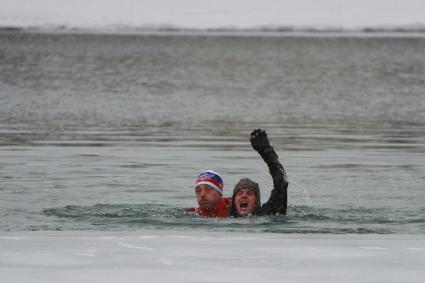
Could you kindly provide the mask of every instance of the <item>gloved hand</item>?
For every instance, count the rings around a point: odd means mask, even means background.
[[[259,153],[262,154],[263,151],[267,148],[271,146],[269,140],[265,131],[260,129],[256,129],[252,131],[250,139],[252,147]]]

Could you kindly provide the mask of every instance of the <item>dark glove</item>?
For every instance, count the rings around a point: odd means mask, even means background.
[[[265,131],[260,129],[257,129],[252,131],[250,139],[252,147],[259,153],[262,154],[265,149],[271,147],[269,140]]]

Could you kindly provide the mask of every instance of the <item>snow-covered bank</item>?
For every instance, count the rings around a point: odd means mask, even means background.
[[[18,26],[23,27],[53,25],[67,26],[75,28],[102,28],[119,25],[136,27],[145,26],[175,26],[183,28],[250,28],[264,26],[325,27],[336,27],[346,29],[367,27],[400,26],[424,24],[425,6],[423,0],[406,0],[402,2],[391,0],[374,0],[348,1],[326,0],[317,1],[307,0],[296,1],[282,0],[230,0],[203,1],[191,0],[182,0],[178,1],[166,0],[93,0],[87,1],[79,0],[69,1],[47,0],[40,1],[18,0],[0,0],[1,7],[0,14],[0,26]]]
[[[209,232],[199,232],[188,234],[182,232],[158,230],[143,230],[145,231],[116,233],[108,232],[17,232],[0,234],[0,272],[3,283],[15,282],[188,282],[422,282],[425,272],[425,235],[319,235],[245,234]]]

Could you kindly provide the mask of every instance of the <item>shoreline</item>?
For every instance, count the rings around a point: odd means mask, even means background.
[[[345,29],[331,28],[327,29],[313,28],[269,28],[237,29],[227,28],[207,29],[185,28],[156,28],[134,27],[84,27],[50,26],[33,27],[31,26],[26,27],[9,25],[0,26],[0,34],[9,34],[13,33],[28,34],[81,35],[106,35],[129,36],[175,36],[236,37],[305,37],[360,38],[421,38],[425,37],[425,28],[412,29],[408,28],[373,28]]]
[[[0,231],[0,240],[7,239],[25,239],[33,237],[45,238],[62,236],[79,238],[100,236],[109,238],[126,236],[127,237],[137,237],[141,234],[146,234],[158,236],[174,236],[178,237],[187,236],[187,237],[200,236],[217,237],[226,239],[239,238],[249,239],[251,238],[255,239],[261,237],[261,239],[280,239],[284,238],[289,240],[312,239],[325,240],[329,239],[360,240],[363,238],[376,238],[376,240],[404,240],[414,240],[419,239],[425,241],[425,234],[399,233],[384,234],[376,233],[367,233],[363,234],[355,233],[348,233],[344,234],[336,233],[281,233],[259,232],[251,233],[228,231],[219,231],[215,230],[209,231],[205,229],[187,231],[170,229],[140,228],[142,229],[124,231],[104,230],[41,230],[31,231],[27,230],[17,231]]]

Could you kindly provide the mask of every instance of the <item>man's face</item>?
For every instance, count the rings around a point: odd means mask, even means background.
[[[236,193],[234,202],[235,204],[236,209],[239,216],[245,216],[251,213],[255,209],[256,203],[256,195],[254,191],[250,189],[246,188],[242,188]]]
[[[201,208],[207,210],[212,210],[218,200],[220,200],[222,196],[221,195],[218,191],[207,185],[203,184],[196,187],[195,190],[196,195],[198,203],[200,207]]]

